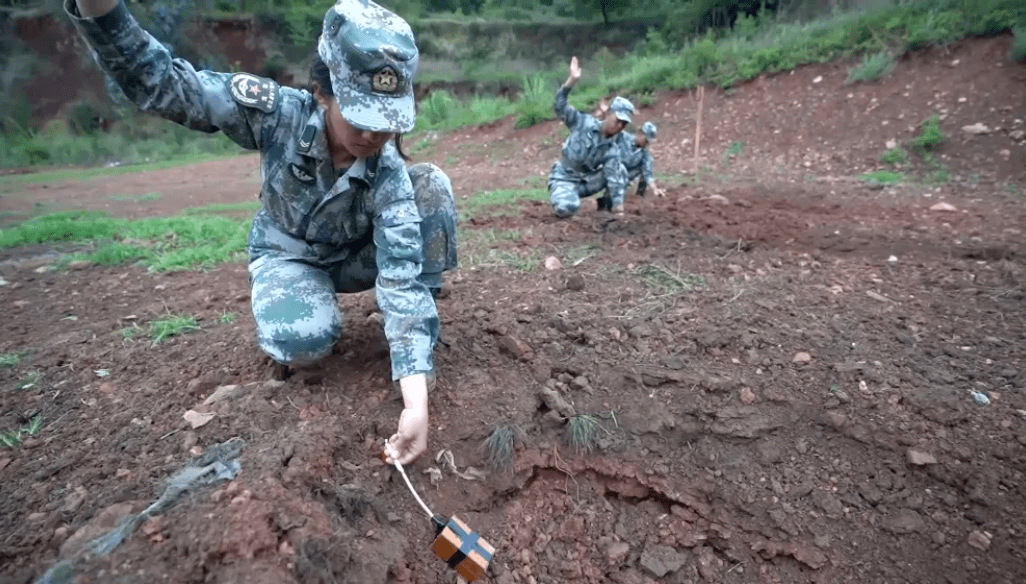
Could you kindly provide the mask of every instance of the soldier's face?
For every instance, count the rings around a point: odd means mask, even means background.
[[[394,137],[394,133],[367,131],[354,127],[342,116],[335,98],[318,99],[325,110],[325,121],[329,145],[333,150],[341,148],[357,159],[368,158],[378,153],[388,141]]]
[[[610,112],[603,121],[603,133],[607,136],[612,136],[622,131],[627,125],[627,123],[617,118],[614,113]]]

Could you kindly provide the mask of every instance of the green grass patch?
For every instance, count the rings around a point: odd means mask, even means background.
[[[864,181],[873,184],[897,184],[904,181],[904,174],[900,172],[880,170],[867,173],[859,177]]]
[[[38,388],[42,375],[37,371],[31,371],[19,380],[15,387],[17,391],[26,391]]]
[[[35,416],[25,425],[13,430],[0,432],[0,446],[11,448],[18,448],[22,443],[24,435],[33,436],[37,435],[43,429],[43,418],[41,414]]]
[[[902,166],[908,164],[909,160],[909,153],[899,145],[883,153],[880,158],[881,162],[889,166]]]
[[[210,215],[225,214],[234,215],[239,214],[254,215],[262,206],[258,200],[233,203],[219,203],[185,209],[181,214],[188,215]]]
[[[724,152],[721,156],[721,166],[728,166],[730,162],[733,158],[740,157],[744,149],[745,143],[740,141],[733,141]]]
[[[144,202],[160,200],[163,196],[158,192],[146,193],[148,194],[139,195],[119,194],[111,195],[108,199],[113,201],[122,202]]]
[[[155,271],[178,270],[211,267],[219,263],[244,260],[250,219],[237,219],[219,216],[214,213],[254,206],[259,207],[259,203],[246,203],[209,209],[191,210],[184,216],[137,219],[117,219],[103,213],[90,211],[63,212],[40,216],[0,230],[0,249],[32,244],[82,242],[89,242],[92,250],[68,256],[69,261],[79,260],[105,265],[118,265],[135,261]]]
[[[18,352],[9,352],[0,354],[0,368],[15,368],[21,361],[22,357],[22,353]]]
[[[524,432],[520,427],[514,424],[504,424],[494,428],[484,442],[483,446],[488,456],[488,466],[494,469],[500,469],[510,467],[513,463],[516,444],[522,441],[524,437]]]
[[[597,416],[585,414],[572,416],[567,422],[566,439],[567,443],[579,452],[590,452],[598,445],[599,432],[601,428],[601,421]]]
[[[218,322],[223,325],[231,324],[235,323],[238,317],[237,313],[229,312],[224,312],[218,317]]]
[[[919,134],[912,139],[911,146],[914,151],[922,155],[935,151],[943,142],[945,137],[940,127],[940,120],[938,115],[934,114],[921,123]]]
[[[173,315],[166,319],[155,320],[150,323],[149,331],[154,345],[159,344],[171,337],[198,330],[200,328],[194,317],[185,315]]]
[[[705,279],[700,276],[674,272],[664,267],[654,264],[648,264],[638,269],[644,285],[658,295],[667,295],[693,291],[706,286]]]
[[[866,55],[860,65],[849,68],[849,73],[846,83],[849,84],[859,82],[870,82],[878,80],[889,74],[893,69],[895,65],[893,57],[886,51],[882,51],[873,55]]]
[[[516,203],[523,200],[547,201],[549,197],[547,189],[519,189],[486,191],[473,195],[458,203],[458,210],[461,220],[465,220],[483,213],[494,215],[501,215],[505,211],[515,211]]]

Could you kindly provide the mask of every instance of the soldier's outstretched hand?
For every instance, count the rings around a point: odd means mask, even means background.
[[[566,83],[567,87],[571,87],[577,83],[580,79],[582,75],[577,56],[572,56],[570,63],[570,73]]]

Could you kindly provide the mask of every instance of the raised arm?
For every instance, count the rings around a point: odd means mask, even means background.
[[[579,121],[582,114],[575,108],[569,105],[568,100],[569,93],[581,78],[581,72],[577,57],[575,56],[571,58],[570,67],[570,73],[565,83],[557,90],[554,105],[554,112],[568,127],[573,128]]]
[[[276,82],[246,74],[217,73],[197,70],[185,60],[173,57],[166,47],[144,30],[129,12],[123,0],[65,0],[65,8],[82,37],[90,46],[98,63],[141,110],[161,116],[191,129],[211,133],[220,130],[241,146],[251,149],[261,148],[263,129],[273,130],[282,93]]]

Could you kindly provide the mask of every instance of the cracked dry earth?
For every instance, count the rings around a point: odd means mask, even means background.
[[[1023,67],[997,64],[1010,39],[998,36],[911,55],[880,85],[843,86],[847,63],[819,65],[706,96],[706,163],[716,171],[690,176],[688,94],[663,95],[639,116],[663,120],[655,155],[667,198],[628,199],[628,215],[616,221],[589,203],[571,221],[556,221],[545,203],[521,200],[514,211],[487,209],[462,225],[461,262],[439,299],[444,336],[436,352],[438,385],[431,397],[431,452],[408,470],[434,511],[457,514],[498,549],[487,580],[503,584],[588,583],[1017,583],[1026,578],[1026,264],[1026,202],[1011,188],[1026,169],[1025,149],[1008,132],[1023,115]],[[203,583],[453,582],[455,574],[427,548],[435,533],[397,474],[379,460],[382,444],[402,406],[388,379],[388,350],[369,295],[340,296],[347,334],[325,364],[278,381],[254,342],[245,266],[228,264],[206,272],[148,273],[137,267],[38,270],[48,259],[37,250],[12,250],[3,256],[0,352],[25,351],[23,362],[0,371],[0,428],[11,429],[42,413],[46,425],[18,448],[0,450],[0,581],[25,584],[159,496],[163,482],[197,453],[236,436],[246,441],[237,478],[188,494],[167,512],[150,519],[108,557],[82,556],[67,581]],[[559,151],[559,127],[553,123],[515,132],[508,121],[444,136],[420,155],[447,168],[462,199],[489,189],[534,185]],[[19,195],[24,202],[57,196],[76,207],[100,208],[129,181],[140,189],[187,193],[116,209],[126,217],[173,211],[198,204],[252,200],[256,160],[244,157],[181,169],[52,185]],[[945,98],[949,139],[940,152],[954,176],[947,184],[871,188],[856,179],[895,136],[870,120],[924,117]],[[195,315],[201,329],[158,344],[123,341],[121,329],[170,313]],[[511,467],[490,469],[484,442],[494,428],[509,425],[520,430]],[[807,118],[744,105],[800,102],[813,111],[832,100],[881,106]],[[591,452],[568,445],[567,416],[590,413],[600,423]],[[221,388],[212,421],[194,430],[181,417]],[[1006,130],[968,137],[958,128],[977,122]],[[754,127],[787,130],[738,134],[738,112]],[[737,140],[747,140],[745,152],[721,156]],[[800,124],[805,148],[787,124]],[[985,78],[989,92],[969,94]]]

